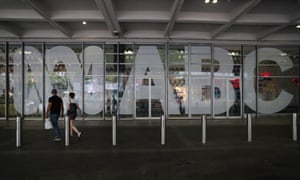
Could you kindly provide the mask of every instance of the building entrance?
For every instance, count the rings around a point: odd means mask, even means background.
[[[163,112],[163,109],[162,104],[159,99],[155,98],[157,97],[157,93],[163,93],[164,91],[160,87],[156,86],[155,81],[157,81],[157,79],[155,79],[149,76],[144,77],[146,78],[136,78],[135,87],[135,103],[136,109],[135,107],[136,112],[135,112],[137,120],[138,119],[142,119],[147,118],[147,119],[151,118],[155,119],[160,117]]]

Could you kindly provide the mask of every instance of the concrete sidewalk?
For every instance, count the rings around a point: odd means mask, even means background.
[[[160,127],[159,122],[126,121],[118,123],[117,134],[117,146],[112,146],[111,122],[81,122],[79,128],[83,131],[83,136],[80,140],[72,139],[69,147],[64,147],[64,141],[54,143],[51,139],[53,134],[52,130],[43,130],[40,122],[28,122],[23,131],[22,148],[15,148],[15,131],[13,122],[1,123],[0,130],[0,180],[7,180],[61,180],[79,180],[83,179],[90,180],[115,180],[119,179],[142,180],[162,180],[166,179],[177,180],[205,179],[212,180],[222,179],[251,180],[300,180],[300,147],[298,142],[292,141],[292,126],[288,123],[276,123],[256,124],[253,128],[253,142],[247,142],[247,127],[244,122],[236,124],[219,124],[215,122],[208,122],[207,133],[207,144],[201,144],[201,126],[199,121],[175,122],[167,122],[167,137],[165,146],[160,144]]]

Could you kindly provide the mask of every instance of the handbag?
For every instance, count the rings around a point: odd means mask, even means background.
[[[52,122],[48,119],[50,118],[46,118],[44,123],[44,127],[46,130],[54,128],[53,127]]]

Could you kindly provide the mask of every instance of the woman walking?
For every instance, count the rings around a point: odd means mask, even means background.
[[[79,111],[82,116],[81,110],[79,106],[77,101],[75,99],[75,94],[74,92],[70,92],[69,95],[69,101],[67,105],[67,114],[69,118],[70,124],[70,136],[73,136],[73,130],[76,133],[78,138],[80,138],[82,134],[83,133],[79,131],[75,125],[75,121],[77,114],[77,110],[79,110]]]

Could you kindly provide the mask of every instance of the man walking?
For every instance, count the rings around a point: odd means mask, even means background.
[[[48,102],[46,114],[46,118],[48,118],[50,115],[50,120],[52,123],[55,135],[56,136],[52,139],[55,141],[61,141],[62,139],[60,130],[58,124],[58,120],[61,113],[62,118],[63,116],[64,110],[63,103],[62,99],[58,96],[57,95],[57,90],[55,89],[54,88],[51,92],[52,96],[48,99]]]

